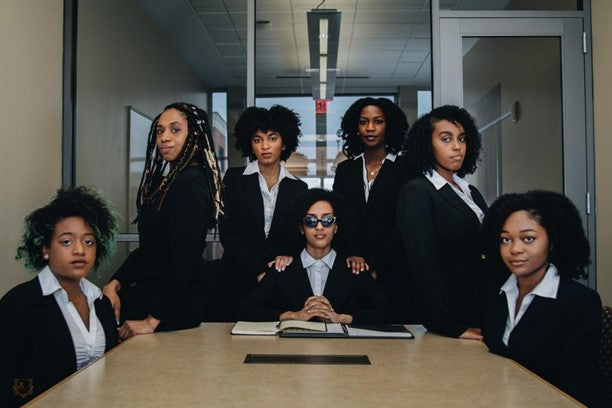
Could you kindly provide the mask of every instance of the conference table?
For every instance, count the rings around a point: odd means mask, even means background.
[[[28,407],[182,407],[201,406],[224,407],[267,407],[271,406],[312,407],[334,406],[343,407],[404,407],[415,406],[438,407],[517,407],[521,406],[554,407],[577,406],[577,402],[532,373],[508,359],[489,353],[483,342],[447,338],[427,332],[422,326],[406,326],[415,334],[415,339],[314,339],[282,338],[274,336],[233,336],[229,333],[233,325],[228,323],[204,323],[198,328],[181,331],[136,336],[122,343],[104,356],[33,400]],[[245,357],[250,354],[367,356],[368,364],[245,364]]]

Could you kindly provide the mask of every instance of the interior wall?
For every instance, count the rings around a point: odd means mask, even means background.
[[[1,0],[0,5],[0,94],[0,111],[2,115],[2,148],[0,152],[0,186],[1,198],[0,217],[2,224],[0,231],[0,296],[17,284],[33,278],[35,274],[25,270],[23,263],[18,263],[14,258],[22,230],[23,220],[28,213],[46,203],[61,185],[62,82],[63,20],[63,0]]]
[[[190,102],[207,109],[206,85],[178,55],[170,46],[160,32],[134,0],[79,0],[77,63],[76,152],[76,183],[93,186],[108,195],[121,215],[121,231],[126,232],[130,221],[127,217],[128,199],[129,121],[128,106],[133,106],[153,118],[167,105],[176,101]],[[127,245],[123,244],[109,267],[90,279],[96,283],[103,284],[127,255]]]
[[[609,21],[612,14],[612,3],[608,0],[591,0],[592,14],[592,38],[594,109],[595,169],[596,191],[597,283],[597,289],[604,305],[612,305],[612,240],[612,167],[612,161],[609,156],[612,151],[612,138],[610,134],[612,127],[612,78],[612,53],[609,48],[612,41],[612,26]]]
[[[489,38],[480,40],[464,55],[464,106],[479,119],[478,105],[480,101],[496,86],[500,85],[500,114],[510,110],[513,102],[518,100],[520,107],[520,119],[515,123],[509,118],[504,119],[497,127],[501,126],[501,173],[502,193],[522,192],[534,189],[544,189],[556,191],[563,191],[562,121],[560,75],[560,47],[557,39],[549,38]],[[478,120],[478,127],[495,118],[488,118],[484,120]],[[495,195],[486,194],[484,187],[484,195],[494,197]],[[484,180],[481,176],[476,180]]]

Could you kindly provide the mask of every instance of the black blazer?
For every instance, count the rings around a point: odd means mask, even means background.
[[[333,267],[329,272],[323,294],[330,302],[335,311],[340,314],[352,314],[354,323],[368,323],[372,324],[393,323],[395,319],[395,311],[385,294],[378,286],[369,273],[354,274],[346,267],[345,258],[338,252]],[[244,302],[237,313],[240,320],[255,321],[277,321],[281,313],[288,311],[298,311],[302,309],[307,298],[313,294],[306,270],[302,267],[300,256],[283,272],[269,271]]]
[[[429,330],[453,337],[458,337],[469,327],[480,327],[483,304],[482,295],[484,284],[479,239],[480,222],[473,211],[452,189],[448,183],[438,191],[431,182],[423,176],[412,179],[401,190],[397,208],[397,216],[402,236],[409,269],[416,289],[413,294],[421,308],[422,317],[425,325]],[[482,210],[486,211],[486,202],[475,187],[470,186],[472,198]]]
[[[147,205],[138,221],[139,240],[140,246],[130,254],[112,278],[118,280],[123,288],[127,288],[132,284],[137,285],[129,290],[136,293],[138,306],[133,307],[145,316],[140,316],[122,304],[122,318],[141,319],[149,314],[162,321],[156,330],[176,329],[195,326],[200,323],[201,305],[200,297],[203,291],[204,281],[201,265],[202,254],[206,245],[206,235],[210,226],[209,219],[212,208],[212,199],[208,182],[204,169],[198,166],[188,166],[180,172],[167,192],[162,207],[157,211],[158,204]]]
[[[43,296],[38,277],[11,289],[0,301],[0,320],[3,326],[3,333],[0,337],[0,406],[16,406],[24,404],[77,370],[75,350],[69,328],[53,295]],[[118,343],[118,336],[112,308],[109,299],[104,297],[95,301],[95,310],[104,330],[106,341],[106,352]],[[13,379],[31,380],[34,394],[23,397],[16,395],[13,390]]]
[[[596,368],[599,351],[601,324],[601,300],[596,292],[566,277],[561,276],[557,297],[553,299],[536,296],[521,319],[511,333],[507,347],[502,341],[508,314],[507,300],[504,292],[500,293],[500,284],[490,284],[487,290],[486,312],[482,328],[485,342],[491,352],[511,358],[582,402],[588,405],[593,398]]]
[[[338,165],[334,180],[333,191],[341,196],[347,205],[348,221],[343,228],[349,229],[348,233],[343,235],[347,242],[344,252],[350,256],[355,255],[364,257],[368,263],[379,275],[379,283],[383,282],[399,263],[403,261],[403,251],[400,234],[396,222],[396,208],[399,191],[407,180],[407,173],[402,165],[404,159],[399,155],[395,161],[385,160],[372,186],[367,203],[364,195],[363,166],[363,158],[345,160]]]
[[[220,239],[224,249],[223,258],[227,266],[237,279],[235,283],[242,287],[243,292],[249,292],[255,285],[257,276],[267,270],[267,263],[274,259],[277,255],[287,255],[295,252],[299,244],[299,236],[297,228],[292,228],[291,212],[293,203],[298,195],[308,189],[306,182],[286,177],[281,180],[270,230],[267,239],[264,232],[264,215],[263,200],[259,185],[258,174],[243,175],[245,167],[229,168],[224,177],[224,207],[225,215],[219,224]]]

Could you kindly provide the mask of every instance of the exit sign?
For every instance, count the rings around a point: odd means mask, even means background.
[[[327,113],[327,100],[323,99],[321,101],[321,99],[315,101],[315,110],[317,114],[322,113]]]

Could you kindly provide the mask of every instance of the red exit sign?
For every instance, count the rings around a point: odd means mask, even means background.
[[[323,99],[324,100],[316,100],[315,103],[315,110],[317,114],[322,113],[327,113],[327,100]]]

